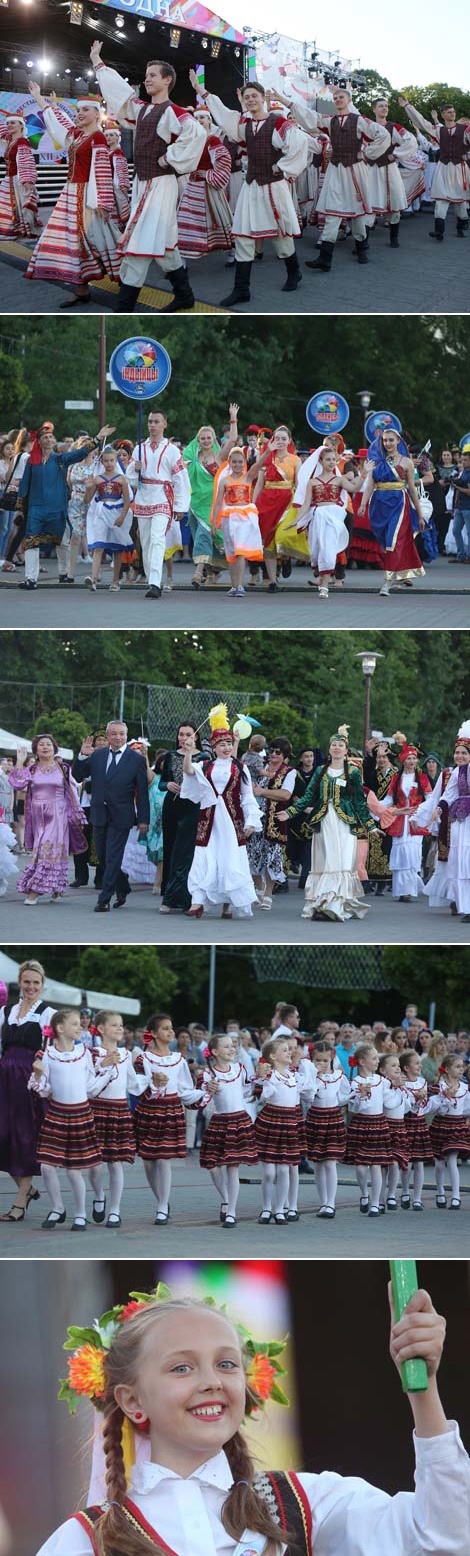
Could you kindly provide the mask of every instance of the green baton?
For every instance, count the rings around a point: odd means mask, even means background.
[[[416,1262],[410,1259],[402,1260],[390,1260],[390,1267],[394,1316],[396,1323],[401,1318],[409,1300],[418,1288],[416,1268]],[[402,1388],[406,1392],[424,1391],[428,1386],[428,1377],[426,1363],[422,1358],[417,1357],[405,1361],[401,1367]]]

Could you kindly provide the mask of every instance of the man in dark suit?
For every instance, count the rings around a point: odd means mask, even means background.
[[[115,909],[124,905],[129,888],[128,880],[121,867],[124,850],[130,830],[136,823],[142,836],[148,831],[150,813],[146,765],[142,756],[127,745],[127,725],[114,719],[106,727],[107,746],[97,750],[93,750],[93,736],[88,736],[73,764],[72,771],[78,782],[91,777],[91,795],[90,816],[98,859],[102,870],[102,883],[95,912],[109,912],[111,896],[116,893]]]

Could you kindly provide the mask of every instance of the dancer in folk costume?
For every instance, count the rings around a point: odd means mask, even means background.
[[[392,873],[392,896],[403,902],[411,901],[425,890],[421,872],[423,838],[427,833],[428,828],[416,820],[416,813],[422,802],[432,792],[430,783],[426,776],[418,770],[418,749],[405,741],[402,745],[398,756],[399,770],[393,776],[387,793],[381,802],[384,808],[394,807],[398,812],[387,829],[387,835],[393,839],[390,855],[390,869]]]
[[[215,532],[221,531],[231,579],[231,587],[228,592],[233,597],[244,597],[245,591],[243,583],[246,562],[263,562],[263,543],[259,526],[258,511],[253,501],[251,472],[247,471],[243,449],[235,446],[230,452],[227,463],[221,465],[214,482],[214,499],[211,514],[211,524]]]
[[[401,434],[388,427],[370,446],[366,480],[359,509],[359,517],[363,516],[369,503],[369,517],[371,529],[383,552],[385,563],[384,581],[379,593],[388,597],[391,588],[425,574],[414,543],[413,534],[415,509],[420,533],[425,527],[415,480],[415,468]]]
[[[65,308],[91,301],[89,283],[107,275],[116,280],[120,274],[116,248],[120,234],[117,222],[110,157],[105,137],[100,128],[101,102],[90,96],[79,99],[74,123],[58,104],[55,93],[45,100],[37,83],[29,82],[29,89],[39,108],[43,110],[45,125],[53,141],[68,151],[69,161],[67,182],[32,255],[26,274],[29,279],[70,283],[74,289],[74,298],[60,305]]]
[[[311,564],[319,573],[319,598],[328,598],[328,587],[334,576],[337,558],[339,554],[347,549],[349,542],[349,534],[345,522],[346,496],[359,490],[361,485],[361,474],[336,474],[336,454],[329,448],[320,449],[316,473],[308,480],[304,502],[300,510],[296,508],[296,525],[298,531],[308,530],[308,542]]]
[[[259,1157],[262,1165],[262,1210],[258,1218],[259,1225],[268,1225],[273,1218],[277,1225],[298,1221],[299,1166],[306,1150],[305,1129],[299,1106],[302,1095],[308,1102],[313,1098],[315,1087],[315,1070],[311,1064],[292,1069],[288,1038],[282,1035],[269,1040],[263,1045],[261,1062],[258,1067],[260,1107],[255,1126],[255,1132]],[[273,1191],[275,1196],[274,1215],[272,1209]]]
[[[460,726],[454,749],[454,766],[452,770],[443,769],[434,789],[416,812],[411,825],[417,822],[431,828],[438,817],[438,859],[434,873],[425,889],[432,906],[440,906],[445,902],[449,903],[453,913],[461,913],[463,922],[470,923],[470,719]]]
[[[366,217],[371,215],[368,175],[369,170],[363,154],[367,148],[368,161],[380,158],[390,145],[390,137],[387,129],[355,112],[349,90],[337,87],[332,92],[335,109],[334,115],[324,116],[304,105],[303,112],[311,129],[327,129],[331,144],[331,153],[323,185],[317,203],[317,215],[325,217],[320,252],[316,261],[306,261],[309,270],[326,272],[330,270],[335,245],[342,222],[345,218],[351,220],[357,258],[360,264],[367,263],[367,234]]]
[[[303,795],[284,812],[279,812],[279,820],[289,819],[299,812],[309,811],[304,823],[304,836],[312,839],[311,866],[305,889],[305,902],[302,918],[326,917],[342,921],[355,917],[364,917],[368,910],[358,872],[358,839],[371,832],[376,824],[368,810],[358,770],[348,760],[349,745],[347,726],[340,726],[338,732],[330,738],[327,762],[316,770]]]
[[[360,1193],[359,1211],[374,1218],[380,1216],[380,1199],[382,1187],[382,1168],[391,1164],[392,1158],[388,1123],[384,1113],[384,1101],[386,1093],[391,1098],[391,1089],[383,1075],[378,1074],[379,1055],[372,1043],[361,1043],[348,1061],[351,1075],[351,1090],[348,1104],[349,1114],[345,1161],[355,1166]],[[370,1176],[370,1200],[368,1184]]]
[[[127,160],[121,147],[121,132],[117,122],[108,119],[104,126],[104,133],[108,148],[111,163],[114,193],[120,227],[124,229],[129,219],[130,212],[129,199],[130,188],[129,169]]]
[[[177,210],[178,178],[196,169],[205,141],[205,132],[192,113],[170,102],[170,94],[176,80],[176,72],[171,64],[163,61],[152,61],[147,64],[144,84],[151,102],[144,103],[117,72],[105,66],[101,58],[101,44],[96,39],[91,48],[91,57],[108,110],[123,126],[135,130],[134,149],[134,182],[132,191],[130,220],[122,236],[119,247],[121,283],[117,311],[128,313],[133,311],[152,259],[156,260],[168,278],[174,293],[173,301],[162,312],[192,308],[194,301],[186,267],[182,264],[178,246]]]
[[[384,1116],[388,1123],[389,1141],[391,1156],[390,1165],[382,1167],[382,1190],[379,1208],[394,1211],[397,1207],[396,1193],[400,1171],[407,1171],[409,1164],[405,1115],[410,1111],[411,1101],[407,1092],[397,1053],[384,1053],[379,1057],[378,1074],[382,1076],[387,1084],[384,1093]]]
[[[389,222],[390,244],[396,249],[399,245],[399,229],[401,212],[407,210],[408,200],[398,164],[399,158],[415,155],[417,150],[416,138],[401,125],[397,125],[389,119],[389,103],[387,98],[379,98],[374,105],[376,123],[387,129],[390,139],[390,145],[369,165],[369,200],[374,218],[378,215],[386,216]],[[368,162],[368,147],[365,143],[365,157]],[[369,228],[373,223],[369,217],[366,224]]]
[[[202,1100],[202,1090],[194,1087],[188,1064],[182,1053],[170,1050],[175,1037],[171,1017],[165,1013],[159,1013],[150,1017],[144,1035],[144,1055],[136,1060],[137,1072],[146,1074],[149,1085],[147,1091],[137,1104],[134,1115],[138,1153],[143,1161],[147,1180],[157,1202],[156,1226],[168,1224],[170,1212],[171,1159],[186,1157],[186,1129],[184,1108],[193,1106]]]
[[[18,871],[18,867],[13,856],[17,846],[17,840],[14,832],[6,820],[4,807],[0,805],[0,897],[6,894],[7,889]]]
[[[308,164],[308,142],[304,132],[281,112],[267,113],[264,88],[258,82],[247,82],[239,92],[242,114],[226,108],[219,98],[211,93],[201,93],[214,119],[230,136],[246,148],[248,162],[246,179],[241,188],[234,215],[233,236],[235,241],[236,273],[233,291],[221,306],[228,307],[250,300],[250,273],[255,254],[256,239],[272,238],[277,255],[285,260],[287,277],[283,290],[294,291],[302,278],[293,240],[301,231],[287,180],[300,174]],[[200,91],[195,73],[191,71],[190,75],[194,90]]]
[[[217,572],[225,567],[223,539],[221,533],[211,527],[211,511],[214,494],[214,479],[220,466],[226,463],[228,453],[238,440],[238,405],[232,402],[229,407],[229,432],[220,445],[214,429],[211,425],[201,426],[195,437],[183,449],[183,456],[190,483],[190,498],[189,523],[193,540],[193,559],[195,570],[191,583],[193,588],[200,588],[206,577],[206,570]]]
[[[458,1162],[459,1158],[467,1160],[470,1156],[470,1096],[468,1083],[464,1076],[464,1060],[459,1054],[446,1054],[441,1063],[439,1073],[438,1104],[431,1123],[429,1132],[435,1160],[436,1190],[436,1204],[439,1209],[446,1208],[445,1180],[446,1166],[451,1187],[450,1210],[461,1209],[460,1182]]]
[[[276,591],[277,559],[277,534],[283,518],[287,520],[291,507],[297,478],[300,467],[300,460],[296,453],[289,429],[281,424],[275,431],[269,442],[250,469],[250,479],[256,478],[253,497],[258,513],[264,553],[264,562],[271,592]]]
[[[190,508],[190,484],[180,449],[166,438],[167,419],[162,412],[151,412],[148,418],[149,438],[141,445],[134,448],[131,461],[126,469],[126,479],[135,491],[133,505],[134,515],[137,520],[142,549],[143,567],[149,584],[145,598],[157,599],[161,597],[162,572],[165,553],[171,544],[172,525]]]
[[[47,1047],[36,1056],[28,1086],[48,1103],[38,1142],[38,1158],[47,1193],[52,1203],[52,1208],[43,1224],[44,1229],[51,1230],[66,1220],[58,1173],[59,1168],[65,1168],[72,1193],[75,1214],[71,1231],[84,1232],[87,1224],[85,1210],[86,1186],[81,1169],[90,1169],[99,1164],[100,1154],[96,1138],[90,1098],[97,1096],[109,1080],[109,1073],[95,1075],[91,1054],[82,1039],[80,1013],[69,1009],[61,1009],[51,1017],[50,1027],[46,1029]]]
[[[232,251],[232,214],[227,198],[227,190],[230,178],[231,166],[230,152],[216,133],[210,113],[203,108],[194,110],[194,116],[205,132],[206,140],[196,169],[191,172],[185,181],[178,207],[178,239],[179,249],[184,258],[196,259],[216,250]]]
[[[295,789],[297,774],[292,758],[292,747],[287,737],[279,737],[271,742],[267,764],[252,788],[260,806],[262,821],[262,832],[254,834],[248,844],[248,854],[251,870],[258,893],[258,903],[261,908],[270,910],[272,906],[272,895],[275,882],[282,884],[286,881],[288,823],[279,821],[279,812],[292,797]]]
[[[38,216],[37,181],[37,168],[32,149],[26,134],[26,121],[21,115],[9,114],[0,109],[0,154],[5,158],[6,176],[0,186],[0,236],[5,238],[22,237],[30,239],[38,235],[42,227]]]
[[[399,1056],[399,1062],[411,1108],[405,1115],[407,1143],[408,1167],[402,1170],[402,1188],[401,1205],[404,1210],[409,1210],[411,1202],[409,1190],[411,1172],[413,1172],[413,1210],[422,1211],[422,1194],[424,1179],[424,1162],[432,1159],[433,1154],[428,1125],[428,1115],[432,1114],[438,1104],[434,1098],[428,1099],[428,1086],[421,1072],[422,1059],[414,1048],[402,1052]]]
[[[123,1163],[133,1164],[136,1152],[136,1145],[133,1121],[127,1096],[141,1096],[148,1087],[147,1074],[136,1074],[130,1052],[125,1048],[122,1016],[118,1012],[102,1011],[97,1013],[93,1026],[93,1059],[96,1075],[104,1077],[103,1087],[98,1097],[92,1100],[95,1131],[101,1162],[90,1169],[90,1180],[94,1194],[93,1207],[93,1220],[97,1223],[104,1223],[106,1213],[106,1196],[104,1186],[104,1163],[108,1171],[110,1199],[106,1227],[116,1230],[121,1224],[120,1208],[124,1184]]]
[[[306,1141],[306,1154],[308,1161],[315,1163],[315,1184],[318,1193],[320,1205],[317,1215],[323,1219],[333,1219],[335,1215],[337,1184],[337,1164],[344,1160],[347,1142],[346,1129],[341,1109],[349,1099],[351,1091],[350,1083],[343,1070],[334,1068],[336,1052],[325,1039],[314,1042],[311,1052],[311,1059],[316,1071],[315,1094],[305,1119]]]
[[[246,841],[253,832],[262,832],[262,823],[259,808],[253,794],[250,772],[236,758],[233,738],[229,726],[226,706],[222,703],[210,711],[211,744],[215,756],[206,764],[193,761],[195,743],[188,734],[183,767],[182,799],[188,799],[200,808],[194,856],[188,878],[188,887],[193,902],[187,916],[201,917],[205,907],[222,903],[222,917],[250,917],[256,894],[248,862]]]
[[[202,1107],[212,1107],[210,1120],[203,1136],[200,1155],[200,1166],[209,1170],[220,1199],[220,1222],[227,1230],[236,1226],[236,1210],[239,1191],[239,1165],[244,1164],[252,1165],[259,1160],[254,1129],[247,1104],[253,1100],[253,1079],[248,1079],[244,1064],[233,1058],[233,1040],[227,1034],[216,1034],[209,1038],[202,1081]]]
[[[400,97],[399,101],[413,124],[428,137],[432,144],[439,148],[439,160],[433,182],[432,197],[435,202],[434,231],[429,235],[440,241],[444,239],[446,218],[450,204],[455,207],[457,236],[463,238],[468,224],[468,212],[470,197],[470,169],[468,159],[470,144],[470,124],[467,120],[458,122],[455,108],[449,103],[442,108],[443,125],[438,122],[437,115],[433,110],[432,122],[427,121],[406,99]]]
[[[89,504],[87,515],[87,538],[88,550],[92,556],[92,573],[85,580],[85,584],[95,591],[104,550],[113,554],[113,575],[110,588],[113,593],[120,589],[119,579],[123,552],[127,550],[131,542],[132,511],[130,507],[132,490],[119,468],[117,451],[109,446],[102,449],[101,460],[102,476],[93,477],[87,487],[87,497]]]

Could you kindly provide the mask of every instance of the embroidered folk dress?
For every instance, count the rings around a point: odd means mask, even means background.
[[[216,250],[232,250],[232,214],[226,195],[231,169],[230,153],[217,135],[209,134],[196,170],[192,171],[185,183],[178,206],[178,245],[181,255],[188,259],[196,259]]]
[[[470,914],[470,764],[463,767],[454,767],[446,783],[441,774],[434,790],[417,809],[412,819],[422,826],[429,826],[433,812],[438,805],[442,814],[446,814],[450,822],[450,845],[447,863],[438,860],[434,873],[424,890],[430,901],[430,907],[437,907],[454,901],[460,914]],[[462,797],[463,784],[463,806],[458,807]]]
[[[16,768],[9,775],[9,780],[15,790],[26,790],[26,815],[27,825],[26,846],[31,848],[32,856],[17,883],[19,893],[47,895],[53,892],[63,895],[68,885],[68,859],[70,851],[85,852],[87,845],[81,827],[87,820],[60,766],[56,765],[50,770],[41,770],[39,764],[33,769]]]
[[[123,489],[118,479],[104,479],[99,481],[96,491],[89,506],[87,516],[87,542],[89,552],[103,548],[113,553],[127,550],[131,542],[132,508],[128,508],[123,524],[116,528],[116,520],[120,518],[124,503]]]
[[[424,575],[424,570],[413,540],[413,513],[416,518],[406,486],[406,471],[399,459],[394,463],[384,457],[378,457],[371,471],[374,487],[369,503],[370,527],[384,554],[386,579],[411,580],[415,577]]]
[[[305,902],[302,917],[311,919],[317,911],[335,920],[344,921],[353,917],[364,917],[368,910],[357,869],[357,836],[372,832],[375,824],[368,810],[358,772],[355,768],[349,767],[349,780],[355,790],[353,800],[345,796],[346,779],[343,773],[330,766],[322,776],[317,772],[303,794],[288,811],[289,818],[311,806],[314,812],[306,818],[305,836],[312,836],[311,868],[305,886]]]
[[[341,500],[342,489],[338,486],[338,479],[334,474],[327,482],[314,477],[311,483],[312,507],[297,526],[300,532],[308,527],[308,542],[311,564],[318,569],[319,575],[334,573],[338,554],[347,549],[349,542],[349,534],[344,521],[345,508]]]
[[[116,212],[110,157],[105,137],[99,129],[86,133],[76,130],[71,120],[61,109],[46,108],[43,113],[46,127],[54,143],[69,150],[68,178],[54,210],[36,246],[26,273],[29,279],[55,280],[80,285],[108,275],[115,280],[120,276],[117,249],[120,233]]]
[[[219,479],[225,480],[221,507],[214,525],[215,532],[221,529],[227,562],[232,563],[239,557],[243,557],[250,561],[263,561],[263,543],[259,525],[258,511],[252,499],[252,487],[245,474],[238,478],[232,476],[228,465],[222,465],[215,480],[214,495],[218,492]]]
[[[184,773],[180,797],[200,805],[201,819],[208,810],[213,810],[212,818],[206,817],[210,828],[207,842],[203,844],[197,842],[188,879],[188,888],[194,905],[210,906],[230,902],[237,917],[251,916],[256,894],[248,862],[246,843],[238,840],[236,827],[224,798],[225,791],[233,787],[234,765],[231,758],[223,759],[217,758],[210,766],[210,782],[199,763],[191,776]],[[260,811],[253,793],[250,775],[245,767],[246,782],[234,768],[237,779],[236,787],[243,827],[253,827],[257,833],[263,829]]]
[[[0,139],[0,155],[4,156],[6,167],[6,175],[0,186],[0,236],[9,238],[16,237],[26,237],[30,238],[40,232],[42,225],[38,218],[38,205],[36,185],[37,175],[36,164],[31,146],[26,136],[21,136],[11,144],[10,136]]]

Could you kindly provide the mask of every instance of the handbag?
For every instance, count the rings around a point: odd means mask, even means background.
[[[420,504],[421,514],[423,519],[426,524],[429,522],[433,514],[433,505],[430,499],[425,494],[425,490],[423,482],[419,480],[417,487]]]
[[[18,505],[18,495],[17,491],[8,491],[16,468],[22,455],[18,454],[5,486],[3,490],[0,494],[0,510],[16,511]]]

